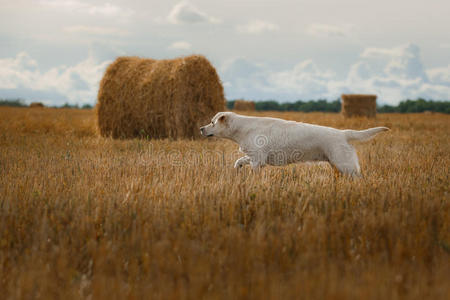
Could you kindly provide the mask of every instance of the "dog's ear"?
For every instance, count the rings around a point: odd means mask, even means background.
[[[228,118],[224,115],[223,115],[217,120],[222,123],[226,123],[227,119]]]

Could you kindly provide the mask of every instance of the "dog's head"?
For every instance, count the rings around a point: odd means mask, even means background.
[[[213,136],[226,138],[224,137],[229,137],[230,132],[230,123],[233,116],[233,112],[219,112],[212,118],[211,123],[200,128],[201,135],[207,137]]]

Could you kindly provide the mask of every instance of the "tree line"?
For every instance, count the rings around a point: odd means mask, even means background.
[[[330,102],[323,99],[319,100],[313,100],[305,101],[299,100],[295,102],[285,103],[280,103],[274,100],[262,101],[255,101],[255,109],[259,111],[282,111],[319,112],[341,112],[341,103],[340,99],[335,100]],[[406,113],[435,112],[445,113],[450,114],[450,101],[435,101],[420,98],[416,100],[410,100],[410,99],[402,101],[396,106],[384,104],[386,105],[377,106],[377,112],[382,113]],[[230,101],[227,101],[227,108],[231,110],[234,106],[234,100]]]
[[[255,109],[259,111],[288,111],[311,112],[340,112],[341,108],[341,104],[340,99],[335,100],[330,102],[323,99],[305,101],[299,100],[295,102],[283,103],[277,102],[276,100],[258,101],[255,102]],[[450,114],[450,101],[434,101],[420,98],[415,100],[410,100],[410,99],[402,101],[396,106],[390,105],[386,105],[377,106],[377,112],[382,113],[406,113],[435,112]],[[27,107],[25,100],[21,99],[0,99],[0,106]],[[91,109],[94,107],[88,103],[81,106],[77,104],[73,105],[73,104],[66,103],[61,106],[51,106],[53,107],[83,109]],[[233,109],[235,100],[227,101],[227,107],[229,110]]]
[[[1,99],[0,97],[0,106],[21,107],[27,107],[29,106],[24,99],[19,98],[15,99]],[[47,107],[56,108],[64,108],[83,109],[91,109],[94,107],[90,104],[82,104],[84,105],[80,106],[77,104],[72,104],[66,103],[60,106],[49,106]]]

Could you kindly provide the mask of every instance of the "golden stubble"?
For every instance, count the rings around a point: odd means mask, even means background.
[[[450,116],[438,114],[379,114],[376,119],[345,119],[339,114],[308,113],[250,112],[254,115],[272,116],[341,128],[362,129],[375,126],[386,126],[392,129],[368,142],[355,144],[364,177],[358,181],[335,175],[328,164],[300,164],[283,167],[268,167],[256,174],[246,167],[239,171],[233,169],[234,160],[239,157],[237,144],[215,138],[199,140],[116,140],[98,137],[94,112],[89,110],[0,108],[0,293],[4,299],[331,299],[447,299],[450,292],[450,247],[449,184]]]

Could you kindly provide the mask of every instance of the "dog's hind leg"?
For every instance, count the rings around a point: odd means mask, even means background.
[[[342,174],[351,176],[354,178],[361,177],[360,168],[357,155],[355,149],[351,145],[347,144],[345,145],[341,145],[333,150],[328,156],[329,161],[332,166],[338,170]]]
[[[331,166],[334,172],[334,177],[336,181],[341,175],[340,171],[336,168],[336,166],[330,163]]]

